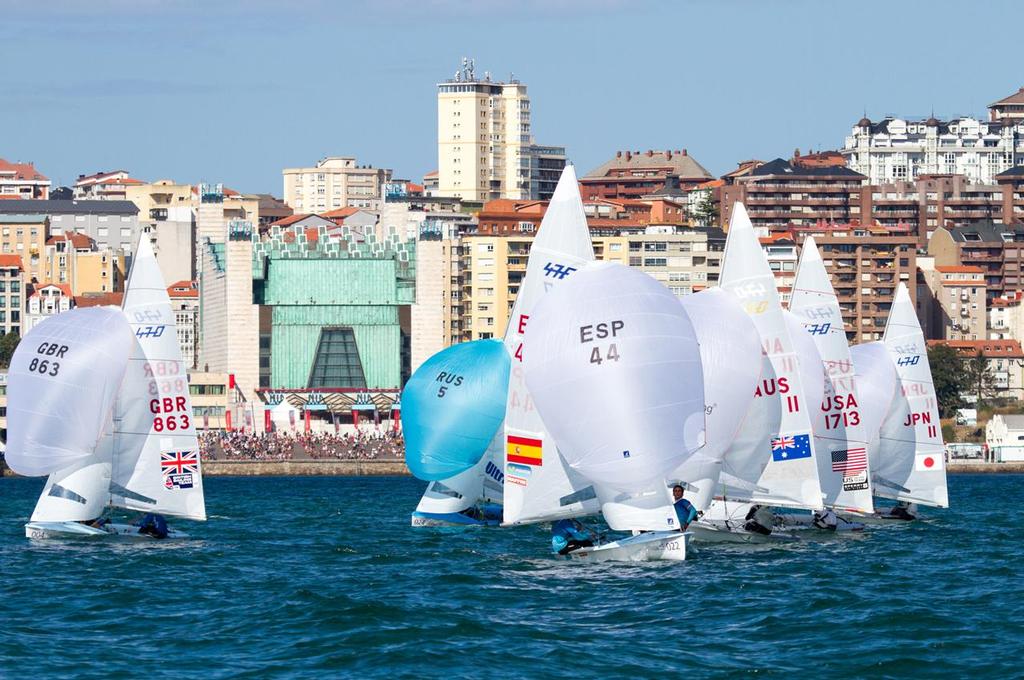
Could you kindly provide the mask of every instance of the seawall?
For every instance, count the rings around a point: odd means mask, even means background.
[[[367,476],[396,475],[406,476],[410,473],[401,459],[388,460],[302,460],[280,461],[223,461],[213,460],[203,461],[203,476]],[[981,473],[1024,473],[1024,462],[1018,463],[950,463],[947,467],[948,474]],[[0,477],[15,476],[4,463],[0,462]]]

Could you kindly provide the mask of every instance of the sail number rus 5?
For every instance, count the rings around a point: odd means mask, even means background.
[[[182,396],[177,397],[166,397],[150,400],[149,404],[150,410],[154,415],[153,420],[153,428],[155,432],[170,431],[188,428],[190,423],[189,416],[185,413],[188,409],[187,400]]]
[[[624,320],[613,320],[606,322],[602,322],[580,326],[579,330],[581,345],[609,338],[615,338],[624,328]],[[618,362],[620,356],[615,343],[611,343],[605,348],[602,356],[602,347],[598,346],[593,347],[590,353],[589,363],[600,365],[606,360]]]
[[[53,343],[44,342],[37,349],[35,353],[45,358],[33,357],[29,363],[28,368],[30,372],[36,372],[44,375],[55,376],[59,375],[60,363],[55,360],[62,357],[63,359],[70,346]]]

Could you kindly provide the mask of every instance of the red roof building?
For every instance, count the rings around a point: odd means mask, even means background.
[[[37,171],[32,163],[12,163],[0,158],[0,199],[34,199],[45,200],[49,198],[49,194],[51,182],[48,178]]]

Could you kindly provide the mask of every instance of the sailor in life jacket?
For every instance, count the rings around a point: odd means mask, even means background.
[[[594,546],[595,535],[575,519],[563,519],[552,523],[552,551],[560,555],[565,555],[580,548]]]
[[[770,509],[758,504],[754,504],[749,510],[745,518],[744,529],[750,532],[765,535],[771,535],[774,522],[774,515]]]
[[[910,521],[916,519],[917,513],[917,504],[904,501],[899,501],[894,507],[890,509],[889,516],[891,518]]]
[[[828,508],[814,511],[812,523],[817,528],[826,530],[837,531],[837,518],[834,512]]]
[[[697,519],[698,513],[696,509],[691,502],[684,498],[684,488],[680,485],[675,485],[673,488],[674,505],[679,524],[678,531],[685,531],[688,527],[690,523]]]

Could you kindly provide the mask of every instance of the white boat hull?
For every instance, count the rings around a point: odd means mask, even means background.
[[[138,539],[154,539],[149,534],[140,534],[138,525],[110,523],[99,528],[73,521],[67,522],[31,522],[25,525],[25,534],[27,538],[34,539],[100,538],[108,538],[112,537]],[[170,529],[167,538],[186,538],[186,534]]]
[[[824,529],[814,524],[812,514],[784,513],[777,513],[777,519],[787,531],[814,530],[829,533],[834,531],[830,529]],[[834,533],[858,532],[865,530],[865,524],[861,521],[855,521],[842,515],[836,515],[837,522]]]
[[[776,530],[767,535],[748,531],[740,527],[728,527],[723,524],[699,521],[690,524],[688,531],[694,535],[694,540],[699,542],[716,543],[757,544],[779,543],[794,542],[800,539],[792,533]]]
[[[567,554],[573,559],[593,561],[653,561],[657,560],[682,561],[686,559],[688,546],[692,534],[675,531],[659,531],[642,533],[619,540],[592,547],[581,548]]]

